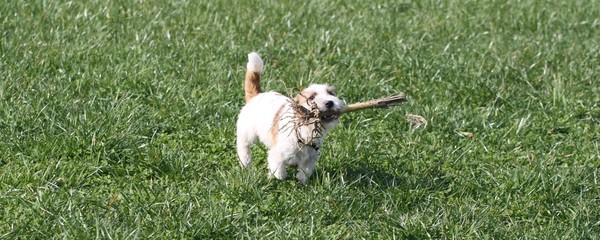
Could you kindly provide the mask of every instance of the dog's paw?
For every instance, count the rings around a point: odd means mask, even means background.
[[[279,180],[285,180],[287,177],[287,172],[285,170],[281,171],[282,170],[277,170],[277,171],[269,173],[268,176],[270,179],[275,178]]]
[[[249,168],[251,166],[251,162],[249,161],[241,161],[239,162],[241,167],[244,168]]]
[[[296,174],[296,178],[300,184],[304,186],[307,183],[308,179],[307,175],[304,172],[300,171]]]

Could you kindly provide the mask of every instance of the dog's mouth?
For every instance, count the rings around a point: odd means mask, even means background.
[[[321,111],[320,118],[321,121],[326,123],[334,121],[338,119],[339,117],[339,112],[331,111],[327,112],[322,112]]]

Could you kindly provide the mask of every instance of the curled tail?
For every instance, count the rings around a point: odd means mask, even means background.
[[[245,101],[247,102],[260,93],[261,93],[260,82],[260,78],[263,71],[263,62],[259,55],[255,52],[251,52],[248,56],[247,70],[245,78],[244,88],[245,94]]]

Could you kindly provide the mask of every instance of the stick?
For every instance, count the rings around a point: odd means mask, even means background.
[[[345,113],[360,110],[370,108],[386,108],[392,106],[397,105],[403,102],[407,101],[406,97],[404,93],[399,93],[399,94],[392,96],[384,98],[371,100],[369,101],[351,104],[348,105],[340,112]]]

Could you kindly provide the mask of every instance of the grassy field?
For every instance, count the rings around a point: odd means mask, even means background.
[[[17,0],[0,3],[0,239],[90,239],[318,238],[322,239],[479,238],[600,239],[600,2],[584,0],[542,1],[527,0],[457,1],[258,1],[66,1]],[[344,115],[340,126],[328,136],[315,174],[304,188],[293,180],[279,181],[266,179],[265,147],[254,147],[255,162],[251,169],[240,169],[235,151],[235,122],[243,101],[242,85],[247,52],[258,51],[267,64],[263,88],[290,94],[312,82],[336,85],[340,97],[349,103],[405,92],[411,100],[399,108],[365,111]],[[406,114],[422,115],[429,122],[425,128],[411,128]]]

